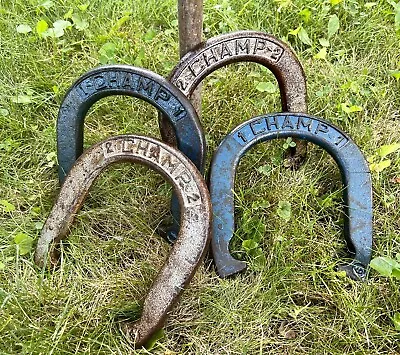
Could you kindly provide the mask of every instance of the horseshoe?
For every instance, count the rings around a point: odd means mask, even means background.
[[[232,238],[234,230],[234,180],[237,166],[243,154],[256,144],[278,138],[294,137],[312,142],[323,148],[334,158],[340,169],[344,186],[345,214],[345,235],[349,249],[354,255],[354,259],[350,264],[342,266],[338,269],[344,270],[350,278],[357,280],[364,279],[366,275],[366,269],[371,259],[372,241],[372,191],[370,171],[367,162],[358,147],[342,130],[319,118],[302,114],[289,114],[280,113],[260,116],[251,119],[236,127],[221,143],[215,154],[211,165],[210,180],[210,192],[214,215],[213,220],[213,236],[211,244],[212,251],[218,274],[222,277],[227,277],[246,269],[246,263],[233,258],[229,251],[229,243]]]
[[[206,251],[210,237],[211,219],[211,207],[209,195],[206,185],[201,175],[194,166],[183,154],[172,147],[155,139],[136,135],[124,135],[114,137],[99,143],[86,150],[75,163],[62,186],[57,200],[42,230],[35,252],[35,263],[42,267],[46,264],[48,252],[51,263],[56,264],[58,260],[58,255],[54,245],[67,236],[75,215],[79,210],[84,201],[90,187],[102,171],[110,165],[122,161],[144,164],[161,173],[173,186],[181,207],[181,226],[178,238],[167,259],[156,278],[145,300],[142,315],[139,321],[124,323],[122,327],[128,338],[138,347],[144,344],[154,332],[163,326],[168,312],[194,274]]]
[[[258,31],[238,31],[214,37],[200,44],[182,58],[169,75],[169,80],[189,98],[203,79],[219,68],[235,62],[254,62],[262,65],[272,71],[278,82],[281,95],[282,111],[297,112],[307,112],[307,99],[306,78],[302,67],[296,56],[288,46],[273,36]],[[165,116],[160,116],[160,127],[162,136],[167,142],[174,143],[173,129]]]
[[[254,62],[262,65],[272,71],[278,81],[281,97],[282,111],[307,113],[307,99],[306,78],[302,67],[296,56],[288,46],[276,38],[265,33],[254,31],[238,31],[214,37],[200,44],[182,58],[169,75],[169,80],[189,98],[203,79],[219,68],[235,62]],[[160,132],[164,140],[175,146],[174,131],[166,116],[159,115]],[[306,142],[296,142],[296,148],[290,152],[292,162],[296,165],[304,160],[306,153]],[[174,226],[170,228],[168,239],[174,240],[174,230],[179,228],[175,221]]]
[[[83,153],[83,133],[84,119],[91,106],[103,97],[114,95],[126,95],[136,97],[146,101],[162,112],[163,116],[170,125],[172,135],[177,142],[177,146],[196,166],[199,170],[203,172],[205,153],[205,140],[203,131],[197,115],[189,100],[167,80],[149,70],[123,65],[110,65],[97,68],[88,72],[82,76],[74,83],[65,96],[60,108],[57,123],[57,151],[59,166],[59,179],[62,184],[75,161]],[[174,195],[171,202],[171,208],[174,220],[179,220],[179,203]]]

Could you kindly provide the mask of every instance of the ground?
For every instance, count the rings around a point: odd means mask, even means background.
[[[119,331],[119,319],[139,317],[142,300],[170,247],[155,231],[169,217],[170,187],[160,176],[144,167],[121,164],[103,174],[92,189],[63,247],[60,267],[52,271],[36,267],[33,261],[34,249],[42,226],[51,210],[59,189],[56,155],[56,123],[59,106],[66,92],[79,76],[100,64],[119,63],[145,67],[166,77],[178,61],[177,9],[175,1],[122,1],[0,0],[0,315],[0,354],[400,354],[400,330],[396,328],[395,316],[400,310],[400,281],[371,271],[366,282],[352,281],[336,271],[335,266],[346,258],[343,234],[343,205],[340,173],[333,160],[317,146],[310,146],[308,158],[298,172],[285,168],[283,142],[262,144],[247,154],[240,164],[235,187],[237,231],[232,246],[237,256],[248,261],[248,269],[242,274],[229,279],[219,279],[209,256],[203,263],[177,305],[170,313],[161,338],[151,348],[134,351]],[[266,3],[261,1],[213,0],[204,2],[204,39],[235,30],[258,30],[269,33],[288,43],[299,57],[307,76],[309,113],[330,121],[348,133],[374,165],[372,174],[374,205],[374,256],[394,257],[400,250],[400,154],[398,149],[382,159],[379,147],[400,143],[399,81],[400,73],[400,7],[392,1],[363,2],[354,0],[306,1],[277,0]],[[209,148],[208,160],[223,137],[241,122],[257,115],[281,110],[277,84],[271,73],[254,63],[230,65],[215,72],[204,81],[202,119]],[[134,133],[160,137],[156,109],[144,102],[130,97],[113,97],[100,100],[90,110],[85,121],[85,147],[115,134]]]

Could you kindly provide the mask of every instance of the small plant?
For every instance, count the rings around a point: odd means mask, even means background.
[[[378,173],[382,171],[391,165],[391,159],[385,159],[388,155],[397,151],[400,150],[400,143],[394,143],[396,144],[385,145],[381,146],[375,153],[375,154],[371,156],[367,159],[370,164],[370,168],[372,172],[374,172]]]
[[[378,272],[381,276],[393,278],[400,280],[400,253],[396,253],[396,259],[389,257],[382,257],[382,256],[372,259],[370,263],[370,267]],[[392,319],[395,329],[400,331],[400,312],[395,312]]]

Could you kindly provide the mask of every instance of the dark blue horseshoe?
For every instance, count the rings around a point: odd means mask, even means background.
[[[163,113],[173,127],[175,134],[178,148],[193,162],[201,173],[204,169],[205,145],[204,134],[196,112],[188,99],[175,86],[159,75],[145,69],[123,65],[111,65],[96,68],[83,75],[74,83],[65,96],[60,108],[57,123],[57,145],[59,168],[59,179],[62,184],[76,159],[83,153],[83,129],[85,115],[93,104],[104,97],[114,95],[126,95],[136,97],[144,100],[151,104]],[[173,195],[171,205],[172,214],[175,220],[179,220],[180,213],[178,199]]]
[[[277,138],[294,137],[312,142],[322,147],[333,157],[340,169],[344,186],[345,214],[345,235],[349,249],[354,255],[354,259],[350,264],[341,266],[340,269],[345,271],[350,278],[358,280],[366,278],[366,269],[371,259],[372,239],[372,191],[370,171],[367,163],[363,155],[355,143],[342,131],[328,122],[318,118],[303,114],[282,113],[259,116],[251,119],[235,128],[223,141],[216,152],[211,165],[210,180],[210,191],[214,214],[213,223],[212,251],[218,274],[222,277],[227,277],[246,269],[246,263],[233,258],[229,251],[229,243],[234,233],[234,182],[236,169],[241,157],[253,146],[259,143]]]

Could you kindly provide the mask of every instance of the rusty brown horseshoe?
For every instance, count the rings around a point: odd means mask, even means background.
[[[211,218],[211,205],[208,190],[202,177],[196,168],[183,154],[167,144],[152,138],[135,135],[124,135],[114,137],[99,143],[86,150],[78,159],[67,176],[54,206],[42,230],[35,252],[35,263],[41,267],[45,265],[49,253],[52,264],[57,263],[58,257],[55,245],[67,236],[75,215],[83,203],[90,187],[101,172],[111,164],[123,161],[144,164],[157,171],[172,184],[177,195],[181,208],[181,226],[178,238],[164,264],[152,285],[144,302],[142,317],[136,322],[125,322],[122,326],[123,331],[136,347],[143,345],[155,331],[163,326],[168,312],[194,274],[207,249],[210,238]]]
[[[270,70],[276,78],[280,89],[282,112],[288,112],[307,113],[307,95],[306,78],[301,64],[292,50],[284,43],[272,35],[256,31],[238,31],[217,36],[201,43],[190,51],[182,58],[169,75],[169,81],[177,87],[185,95],[189,98],[204,78],[219,68],[235,62],[254,62],[262,65]],[[306,157],[307,142],[295,138],[296,148],[290,148],[288,156],[289,166],[295,169],[299,167]],[[176,146],[176,137],[174,128],[165,116],[160,114],[159,119],[160,130],[164,141]],[[166,232],[166,236],[169,241],[175,241],[180,222],[174,219],[173,224]],[[174,205],[171,209],[174,213]]]
[[[200,44],[182,58],[169,75],[169,81],[176,86],[189,98],[202,80],[211,73],[219,68],[235,62],[254,62],[262,65],[271,70],[278,82],[281,96],[282,112],[288,112],[307,113],[307,97],[306,78],[302,67],[294,52],[284,43],[272,35],[256,31],[238,31],[214,37]],[[159,116],[162,138],[172,144],[175,140],[173,127],[164,116]],[[305,155],[305,143],[300,141],[297,154]]]

